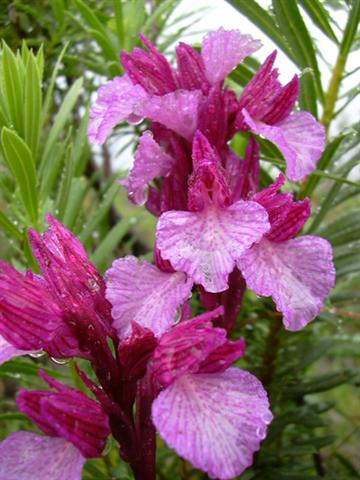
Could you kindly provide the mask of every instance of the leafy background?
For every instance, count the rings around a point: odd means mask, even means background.
[[[227,0],[230,4],[267,36],[301,73],[301,94],[298,107],[311,111],[324,125],[328,132],[327,146],[315,172],[299,185],[287,184],[299,199],[310,195],[313,204],[312,215],[303,232],[325,236],[333,244],[337,271],[337,284],[319,317],[300,333],[285,332],[271,301],[247,292],[234,336],[245,335],[248,346],[246,358],[238,363],[260,377],[268,390],[276,417],[251,469],[242,475],[240,479],[360,479],[360,438],[359,370],[360,362],[360,233],[359,112],[357,106],[359,66],[348,59],[360,46],[358,31],[360,4],[359,0],[272,0],[271,4],[253,0]],[[0,164],[0,255],[20,269],[38,269],[29,247],[27,231],[31,226],[44,231],[44,212],[51,211],[79,236],[93,260],[103,273],[114,258],[131,253],[150,258],[154,239],[155,220],[143,209],[131,207],[116,180],[125,173],[118,168],[126,162],[136,146],[136,136],[145,126],[120,125],[103,147],[91,148],[86,137],[89,103],[99,85],[123,71],[118,57],[121,49],[131,50],[138,42],[137,32],[142,31],[170,56],[176,40],[195,29],[204,12],[192,4],[193,10],[181,10],[181,0],[16,0],[12,2],[0,0],[0,35],[3,40],[0,55],[0,123],[1,133]],[[41,364],[49,373],[83,388],[71,363],[65,363],[43,357],[15,359],[0,367],[0,438],[15,430],[35,428],[15,409],[14,396],[18,385],[39,386],[36,372]],[[110,440],[103,459],[88,461],[83,479],[132,479],[128,466],[118,459],[116,446]],[[203,479],[208,478],[179,458],[159,440],[158,457],[158,479]],[[278,150],[263,141],[261,183],[266,186],[285,165]],[[240,91],[259,66],[259,61],[254,57],[248,59],[231,74],[231,86]],[[324,51],[317,40],[319,33],[331,42],[330,51]],[[232,147],[240,153],[242,146],[235,138]],[[346,121],[337,122],[338,117],[347,112]],[[338,24],[336,19],[345,17],[344,25]],[[194,309],[201,308],[195,300]],[[354,87],[347,88],[349,79]]]

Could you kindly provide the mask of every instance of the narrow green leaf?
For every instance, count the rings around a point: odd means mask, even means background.
[[[360,213],[359,209],[354,209],[343,215],[339,218],[335,219],[332,223],[321,230],[321,235],[327,238],[331,242],[334,247],[346,244],[360,239]]]
[[[74,171],[74,164],[71,145],[70,144],[65,155],[65,164],[59,189],[58,196],[56,203],[56,208],[57,216],[61,221],[64,215],[68,199],[70,193],[71,185],[72,180]]]
[[[123,47],[124,43],[124,22],[123,9],[122,2],[117,0],[113,0],[113,6],[115,15],[116,27],[118,37],[121,49]]]
[[[22,232],[18,229],[16,225],[1,211],[0,212],[0,224],[1,228],[9,234],[9,235],[14,237],[20,240],[22,240],[23,236]]]
[[[102,270],[103,264],[109,256],[110,252],[114,250],[121,240],[130,230],[138,220],[137,218],[131,218],[122,220],[111,229],[97,247],[95,251],[91,257],[91,260]]]
[[[40,79],[40,84],[41,82],[43,77],[44,63],[44,50],[43,45],[42,43],[36,55],[36,58],[39,75]]]
[[[159,24],[160,19],[166,14],[171,12],[180,2],[179,0],[165,0],[160,2],[147,19],[142,29],[142,30],[145,35],[149,35],[153,26]]]
[[[297,65],[303,68],[310,68],[313,70],[315,79],[314,80],[318,97],[322,103],[324,100],[324,95],[321,83],[321,78],[316,56],[315,50],[312,39],[308,31],[300,12],[296,1],[280,0],[272,0],[273,5],[276,18],[281,30],[286,36],[294,55]]]
[[[7,106],[7,113],[10,120],[15,129],[22,135],[23,133],[23,82],[17,60],[15,56],[5,42],[3,44],[3,51],[2,66],[4,95]]]
[[[87,222],[79,236],[82,243],[86,243],[91,237],[91,236],[101,221],[105,216],[108,212],[119,189],[119,184],[115,181],[108,189],[104,196],[102,201],[89,221]]]
[[[23,250],[26,261],[26,263],[31,270],[36,273],[39,273],[40,271],[39,267],[35,258],[31,247],[30,242],[28,231],[30,229],[26,228],[25,229],[23,233]]]
[[[286,393],[283,393],[291,397],[303,396],[307,394],[316,393],[329,390],[338,386],[342,384],[347,383],[353,379],[356,374],[353,370],[348,369],[339,372],[315,376],[309,377],[303,381],[287,387],[284,389]]]
[[[41,172],[49,160],[51,163],[50,153],[60,133],[68,119],[69,116],[80,94],[83,83],[83,79],[79,77],[74,83],[70,89],[67,93],[59,110],[54,120],[54,123],[49,133],[48,139],[47,139],[42,156]]]
[[[329,13],[324,6],[319,0],[299,0],[299,2],[310,17],[314,23],[328,38],[332,40],[336,43],[339,43],[329,21],[330,17]]]
[[[360,254],[359,249],[358,251],[340,258],[334,259],[336,270],[337,277],[338,279],[343,276],[352,273],[356,273],[360,271]]]
[[[85,177],[78,178],[73,178],[67,203],[63,219],[63,223],[71,230],[74,230],[74,225],[79,214],[81,210],[81,205],[90,187],[89,183]]]
[[[272,16],[254,0],[226,0],[230,4],[264,32],[290,59],[294,61],[294,56],[289,46],[285,37]]]
[[[74,2],[79,11],[84,19],[91,28],[99,32],[105,37],[107,37],[107,32],[101,21],[97,18],[95,11],[89,7],[86,3],[81,0],[74,0]]]
[[[42,116],[42,124],[43,124],[48,114],[52,99],[53,92],[55,84],[56,79],[61,65],[62,60],[68,47],[69,43],[68,41],[64,46],[57,60],[53,70],[47,91],[43,107]]]
[[[36,60],[32,52],[30,51],[26,65],[26,71],[24,95],[24,139],[32,152],[35,162],[37,158],[37,152],[40,134],[41,122],[42,93],[41,86],[41,80]]]
[[[105,57],[109,60],[118,61],[119,59],[119,52],[107,37],[103,35],[100,31],[93,29],[89,29],[88,31],[90,36],[92,36],[97,42],[101,48]],[[120,70],[120,66],[119,64],[119,68]]]
[[[327,145],[325,150],[317,165],[317,171],[324,171],[329,167],[333,160],[334,156],[345,137],[345,135],[340,135]],[[318,176],[311,175],[302,191],[302,195],[303,197],[311,195],[320,181],[320,177]]]
[[[4,127],[1,135],[2,145],[6,161],[20,190],[24,208],[33,224],[36,224],[38,217],[37,178],[32,154],[26,143],[13,131],[5,127]]]
[[[351,1],[351,9],[340,48],[340,52],[343,57],[347,57],[350,51],[357,32],[358,27],[360,20],[360,2],[357,0]]]
[[[307,111],[311,112],[317,119],[318,115],[317,96],[314,75],[313,71],[310,69],[304,69],[300,77],[300,90],[298,99],[300,108]]]

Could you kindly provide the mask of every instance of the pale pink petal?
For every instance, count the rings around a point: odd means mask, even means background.
[[[142,116],[142,106],[149,96],[140,85],[134,85],[126,74],[120,77],[116,77],[101,87],[98,92],[97,100],[90,110],[90,119],[88,131],[88,137],[91,143],[97,144],[102,144],[113,128],[120,122],[124,120],[131,122],[136,122],[141,120]]]
[[[81,480],[82,476],[82,469],[85,462],[85,458],[81,454],[72,444],[60,438],[40,435],[31,432],[20,431],[13,433],[0,443],[0,478],[5,480]]]
[[[296,112],[292,114],[283,121],[273,126],[269,126],[262,122],[253,120],[245,109],[242,109],[244,119],[251,131],[266,138],[276,145],[284,156],[287,165],[286,172],[287,177],[291,180],[296,181],[303,179],[316,168],[316,165],[324,149],[325,143],[325,133],[324,128],[309,112]]]
[[[133,321],[153,331],[156,336],[163,334],[175,321],[178,307],[190,297],[192,284],[185,274],[180,272],[172,273],[161,272],[158,268],[148,262],[139,260],[132,255],[115,261],[106,274],[107,278],[107,285],[106,296],[112,305],[113,325],[121,338],[131,335],[131,322]]]
[[[206,74],[209,81],[213,84],[224,79],[243,59],[257,50],[261,46],[261,42],[252,38],[250,35],[242,35],[239,30],[226,30],[222,27],[216,31],[211,32],[206,35],[202,44],[201,55],[205,65]]]
[[[159,219],[157,231],[157,245],[161,252],[162,257],[170,261],[175,270],[186,272],[195,283],[199,283],[209,292],[218,292],[228,289],[228,275],[234,269],[236,260],[255,242],[259,241],[264,233],[268,231],[270,226],[266,210],[255,202],[247,202],[240,200],[226,209],[218,209],[214,207],[207,208],[200,212],[173,211],[165,212]]]
[[[213,374],[191,374],[183,376],[159,394],[152,406],[153,421],[161,436],[178,454],[191,462],[194,466],[206,472],[212,477],[222,480],[231,479],[242,473],[253,461],[253,454],[259,449],[261,440],[266,436],[266,428],[272,417],[266,392],[255,376],[237,368],[230,368],[224,372]]]
[[[145,116],[152,120],[160,123],[190,141],[197,127],[199,104],[203,97],[201,91],[196,90],[192,91],[180,90],[161,96],[151,96],[149,100],[144,107],[143,112]]]
[[[8,342],[0,335],[0,365],[14,357],[19,356],[25,355],[30,353],[34,353],[37,351],[27,351],[18,349]]]
[[[135,155],[135,160],[134,165],[126,182],[123,182],[127,188],[129,197],[134,204],[141,205],[146,201],[145,194],[148,183],[155,178],[165,176],[169,173],[174,163],[174,159],[164,151],[158,143],[154,139],[150,131],[146,131],[140,138],[139,145]]]
[[[299,330],[316,317],[323,305],[325,299],[335,282],[335,271],[332,259],[332,249],[328,241],[320,237],[307,235],[281,242],[274,242],[264,239],[245,253],[237,263],[249,287],[259,295],[264,296],[272,296],[278,310],[284,314],[283,320],[286,328],[294,331]]]

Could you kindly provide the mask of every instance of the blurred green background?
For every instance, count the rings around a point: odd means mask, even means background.
[[[240,479],[360,479],[360,289],[360,268],[359,67],[358,63],[360,2],[356,0],[280,0],[266,1],[242,0],[189,2],[185,0],[19,0],[11,1],[0,0],[0,35],[3,41],[0,53],[0,118],[1,138],[0,161],[0,256],[21,269],[38,269],[29,247],[27,231],[30,226],[44,231],[44,214],[50,210],[81,239],[94,262],[103,273],[115,258],[131,253],[151,259],[156,221],[145,209],[132,207],[117,180],[126,174],[139,133],[147,126],[119,125],[103,147],[90,147],[86,137],[89,105],[98,87],[113,76],[123,74],[118,54],[139,44],[138,33],[143,32],[172,60],[176,42],[182,40],[198,43],[203,29],[237,24],[244,33],[259,34],[264,45],[259,57],[249,58],[231,74],[231,87],[240,92],[263,60],[275,47],[280,50],[279,65],[287,79],[299,71],[301,80],[300,108],[311,111],[329,131],[327,147],[314,173],[300,185],[286,185],[299,199],[309,195],[312,201],[312,215],[303,232],[325,236],[333,244],[337,274],[337,284],[319,317],[300,333],[285,332],[271,300],[257,298],[250,290],[246,293],[234,336],[245,335],[247,342],[247,356],[238,363],[258,375],[266,385],[276,417],[252,468],[242,475]],[[38,386],[37,371],[40,365],[71,383],[78,382],[72,363],[60,365],[45,357],[14,359],[0,367],[0,438],[19,428],[34,428],[27,419],[16,411],[14,396],[18,385]],[[86,464],[84,479],[132,479],[129,468],[118,458],[116,446],[109,441],[104,460],[92,460]],[[158,479],[206,479],[205,475],[195,470],[159,441]],[[261,185],[268,185],[285,164],[277,149],[262,141]],[[193,304],[194,313],[201,308],[195,297]],[[232,147],[236,150],[242,147],[234,140]]]

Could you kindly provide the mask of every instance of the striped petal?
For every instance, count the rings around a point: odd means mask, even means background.
[[[151,96],[147,102],[143,110],[144,115],[153,121],[158,122],[186,139],[190,141],[196,129],[198,120],[198,110],[200,102],[203,97],[201,91],[196,90],[192,91],[179,90],[160,96]]]
[[[135,154],[135,158],[134,165],[127,180],[123,183],[128,190],[129,199],[136,205],[140,205],[145,203],[145,193],[149,182],[158,177],[166,176],[170,171],[174,163],[174,159],[164,151],[158,143],[154,139],[151,132],[147,131],[140,137],[138,149]]]
[[[174,323],[178,307],[191,295],[192,282],[182,272],[170,273],[163,272],[153,265],[145,261],[141,261],[134,257],[129,256],[115,261],[106,274],[107,278],[107,286],[106,295],[112,306],[113,325],[121,339],[130,335],[132,329],[131,324],[134,320],[140,325],[153,331],[156,336],[160,336]]]
[[[13,433],[0,443],[0,478],[8,480],[81,480],[82,476],[82,469],[85,462],[85,458],[81,454],[72,444],[60,438],[39,435],[31,432],[20,431]]]
[[[281,242],[274,242],[264,239],[244,254],[238,264],[249,288],[253,289],[260,296],[272,296],[278,310],[283,313],[283,319],[286,329],[295,331],[299,330],[316,317],[324,303],[325,299],[335,282],[335,271],[332,259],[332,249],[329,243],[321,237],[307,235]]]
[[[157,231],[157,244],[163,258],[169,260],[175,270],[186,272],[194,282],[202,285],[209,292],[219,292],[228,289],[228,275],[234,269],[236,260],[255,242],[259,241],[263,235],[270,227],[265,209],[255,202],[247,202],[240,200],[226,209],[218,209],[214,207],[210,207],[200,212],[173,211],[165,212],[159,219]]]
[[[202,44],[201,55],[204,62],[207,77],[212,85],[224,79],[243,59],[257,50],[261,46],[261,42],[252,38],[250,35],[242,35],[239,30],[226,30],[222,27],[216,31],[211,32],[206,35]]]
[[[148,96],[144,89],[139,85],[134,85],[126,74],[120,77],[116,77],[101,87],[98,92],[98,96],[96,101],[90,110],[90,118],[88,132],[88,137],[91,143],[98,144],[102,144],[115,126],[120,122],[124,120],[131,122],[136,122],[142,119],[141,109]]]
[[[308,112],[295,112],[279,123],[273,126],[268,125],[262,122],[253,120],[246,110],[242,109],[244,119],[251,131],[266,138],[276,145],[284,156],[287,165],[286,172],[287,177],[291,180],[296,181],[303,179],[316,168],[316,165],[324,149],[325,143],[325,131],[323,126]]]
[[[259,381],[253,375],[237,368],[230,368],[224,372],[213,374],[196,374],[183,376],[159,394],[155,400],[152,409],[153,421],[161,436],[178,454],[191,462],[195,467],[207,472],[210,476],[221,480],[234,478],[252,464],[254,452],[259,449],[261,440],[265,437],[267,424],[271,421],[272,417],[266,392]]]

